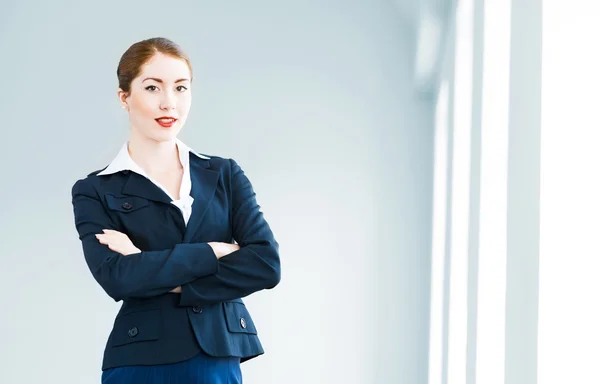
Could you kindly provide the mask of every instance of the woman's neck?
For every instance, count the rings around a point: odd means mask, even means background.
[[[158,174],[175,171],[181,168],[178,150],[175,140],[164,142],[160,142],[147,138],[142,139],[132,135],[128,142],[128,148],[129,154],[134,162],[140,166],[143,170],[149,174]]]

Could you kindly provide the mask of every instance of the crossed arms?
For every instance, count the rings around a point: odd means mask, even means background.
[[[126,255],[111,249],[96,236],[106,230],[118,230],[106,212],[97,192],[89,179],[78,180],[72,188],[72,201],[76,227],[81,241],[86,262],[94,278],[115,301],[131,298],[143,298],[155,296],[180,289],[180,305],[185,306],[201,305],[240,298],[260,290],[274,288],[280,282],[280,263],[277,243],[268,224],[264,219],[256,200],[254,191],[250,182],[236,162],[230,158],[232,198],[231,215],[233,235],[240,247],[224,257],[218,257],[221,252],[214,247],[215,243],[188,243],[176,244],[173,248],[159,251],[142,251],[138,249],[124,248]],[[127,243],[121,238],[121,245]]]

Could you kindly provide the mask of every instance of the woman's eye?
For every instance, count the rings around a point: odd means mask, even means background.
[[[153,91],[159,88],[156,87],[158,86],[151,85],[145,88],[146,90]],[[188,89],[187,87],[183,86],[178,86],[176,89],[180,92],[182,92]]]

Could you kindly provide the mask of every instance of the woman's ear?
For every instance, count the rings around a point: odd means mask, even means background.
[[[118,98],[122,108],[128,111],[129,109],[129,107],[127,103],[128,93],[119,88],[117,94],[118,92]]]

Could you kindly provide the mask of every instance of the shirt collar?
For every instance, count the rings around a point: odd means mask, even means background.
[[[143,176],[147,177],[146,173],[143,170],[138,164],[134,162],[129,153],[128,148],[129,140],[123,144],[123,145],[117,155],[109,165],[102,171],[97,174],[99,176],[113,174],[125,170],[129,170],[137,173]],[[211,159],[208,157],[197,153],[186,145],[181,140],[176,139],[180,160],[185,170],[189,169],[189,154],[192,153],[198,157],[204,159]]]

